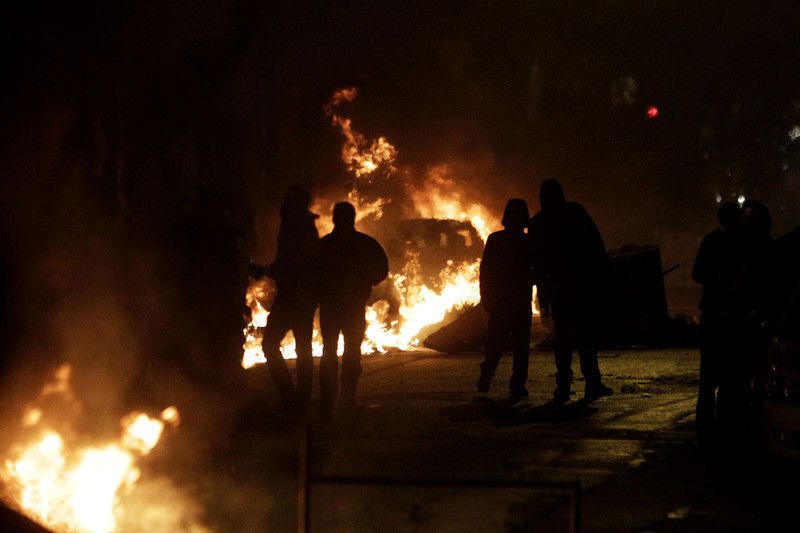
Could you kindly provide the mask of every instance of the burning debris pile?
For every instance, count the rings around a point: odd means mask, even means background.
[[[0,468],[3,500],[9,505],[51,530],[60,532],[101,533],[136,530],[201,532],[208,530],[189,515],[197,514],[195,506],[172,485],[164,480],[148,480],[160,485],[159,491],[152,491],[152,498],[134,494],[141,475],[137,462],[155,448],[166,429],[176,428],[180,423],[180,414],[174,406],[166,407],[156,418],[142,412],[133,412],[120,419],[121,431],[119,437],[100,443],[87,441],[86,435],[78,431],[82,406],[71,388],[71,367],[65,363],[56,371],[52,381],[46,384],[35,401],[25,409],[19,430],[8,454]]]
[[[465,201],[447,164],[429,167],[423,180],[414,180],[411,171],[397,168],[397,149],[384,137],[371,140],[353,128],[352,120],[342,114],[341,107],[355,101],[358,93],[354,87],[336,91],[325,108],[325,113],[345,138],[340,157],[348,170],[350,188],[345,198],[357,208],[357,225],[369,225],[387,250],[390,258],[390,276],[375,289],[367,313],[367,332],[362,348],[363,353],[382,353],[394,349],[404,350],[419,347],[429,326],[439,324],[460,308],[473,306],[479,302],[479,267],[484,241],[492,230],[499,228],[499,221],[483,204]],[[246,328],[242,367],[247,368],[267,362],[261,346],[261,330],[266,323],[272,289],[267,281],[252,281],[246,293],[246,303],[251,310],[251,321]],[[321,195],[312,209],[322,215],[318,222],[319,231],[326,233],[333,229],[329,214],[335,200]],[[385,208],[390,205],[404,214],[404,219],[384,223]],[[287,359],[296,357],[293,338],[289,336],[283,341],[282,352]],[[313,351],[316,357],[322,353],[318,323],[315,328]]]

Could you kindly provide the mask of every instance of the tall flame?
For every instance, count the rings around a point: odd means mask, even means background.
[[[366,309],[367,328],[362,350],[366,353],[381,353],[391,349],[410,349],[420,345],[420,334],[426,327],[443,321],[453,311],[479,303],[479,258],[460,262],[448,261],[431,287],[420,274],[419,257],[409,254],[399,271],[390,273],[388,281],[394,293],[399,295],[399,314],[391,317],[386,301],[378,301]],[[392,198],[382,197],[367,199],[360,193],[361,187],[373,183],[373,177],[378,171],[402,179],[394,165],[398,151],[384,136],[371,141],[352,127],[352,120],[340,113],[339,106],[353,102],[359,93],[353,86],[336,91],[325,107],[325,112],[344,137],[341,157],[353,179],[353,186],[346,199],[356,207],[357,223],[365,219],[379,220]],[[412,218],[446,219],[470,223],[483,241],[500,226],[498,218],[480,203],[469,202],[464,199],[447,164],[430,167],[422,187],[404,184],[413,208]],[[251,308],[252,320],[244,330],[245,340],[242,367],[248,368],[267,361],[261,346],[261,331],[269,314],[264,307],[269,297],[268,282],[254,280],[246,292],[246,303]],[[281,352],[287,358],[297,357],[292,334],[282,341]],[[319,197],[312,208],[315,212],[328,213],[333,202]],[[316,357],[322,354],[322,345],[317,322],[315,329],[312,350]],[[323,215],[318,222],[320,231],[325,234],[333,229],[330,217]],[[469,247],[473,235],[465,230],[463,236]],[[340,338],[338,349],[341,355],[342,342]]]
[[[345,141],[342,147],[341,157],[348,169],[358,178],[369,176],[377,170],[383,168],[389,173],[395,170],[393,164],[397,156],[397,149],[383,136],[368,142],[365,136],[352,128],[352,122],[350,118],[344,117],[337,113],[337,106],[354,101],[358,94],[357,88],[352,87],[339,90],[335,92],[325,110],[333,125],[339,127]]]

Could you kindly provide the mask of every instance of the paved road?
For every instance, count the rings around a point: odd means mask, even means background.
[[[504,404],[511,357],[503,358],[491,393],[484,397],[473,390],[481,355],[446,355],[429,352],[401,353],[366,357],[359,393],[366,408],[358,418],[324,425],[312,415],[312,465],[315,475],[374,476],[404,479],[488,478],[500,480],[580,481],[582,488],[580,519],[583,531],[748,531],[781,526],[796,506],[783,500],[775,479],[739,460],[715,469],[696,457],[693,440],[698,358],[695,349],[601,352],[601,369],[616,394],[587,406],[579,403],[583,382],[574,382],[575,400],[562,409],[548,404],[553,388],[553,366],[550,353],[532,352],[529,400],[510,408]],[[317,486],[313,488],[311,517],[314,531],[567,531],[570,509],[567,492],[551,489],[496,489],[341,487]],[[209,451],[211,466],[206,493],[211,522],[228,531],[291,531],[294,525],[297,448],[301,424],[273,412],[274,393],[264,368],[247,373],[246,403],[225,409],[229,438]]]

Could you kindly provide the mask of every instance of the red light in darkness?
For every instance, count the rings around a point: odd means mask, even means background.
[[[646,114],[648,118],[653,119],[659,116],[659,111],[658,107],[654,106],[650,106],[647,110]]]

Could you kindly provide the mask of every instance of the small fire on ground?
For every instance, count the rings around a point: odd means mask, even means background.
[[[56,370],[53,380],[44,386],[35,402],[25,409],[18,432],[19,436],[10,449],[0,470],[4,501],[43,526],[56,532],[105,533],[130,529],[122,524],[141,525],[152,531],[207,531],[204,527],[183,516],[181,496],[176,491],[168,496],[172,501],[138,501],[136,508],[129,508],[127,499],[140,480],[141,471],[136,463],[155,448],[167,428],[176,428],[180,423],[180,413],[176,407],[170,405],[154,417],[140,411],[129,413],[120,420],[119,437],[103,443],[86,442],[86,438],[78,434],[74,422],[82,409],[70,385],[72,369],[67,363]]]
[[[500,228],[499,219],[482,204],[465,200],[448,165],[440,165],[429,168],[421,186],[411,184],[408,175],[396,167],[397,150],[384,136],[371,140],[353,128],[351,119],[340,114],[340,106],[354,102],[358,93],[354,87],[336,91],[325,108],[326,114],[345,138],[340,155],[353,181],[346,199],[356,207],[358,224],[364,220],[379,221],[384,213],[384,208],[397,199],[374,194],[375,184],[385,180],[399,180],[412,208],[408,218],[462,224],[457,234],[466,246],[479,245],[479,251],[490,232]],[[391,350],[407,350],[419,347],[426,327],[440,323],[449,316],[480,302],[479,281],[480,254],[464,259],[448,259],[434,278],[424,275],[421,255],[425,246],[424,242],[416,250],[405,250],[402,265],[393,269],[387,280],[372,292],[391,296],[370,302],[366,311],[367,329],[361,353],[384,353]],[[242,366],[248,368],[267,362],[262,347],[263,330],[270,314],[266,306],[275,290],[270,280],[252,280],[244,298],[251,311],[251,321],[244,330]],[[321,197],[312,209],[321,216],[317,225],[322,235],[333,229],[329,214],[333,201]],[[291,333],[282,341],[281,350],[285,358],[296,358],[295,344]],[[315,356],[323,354],[318,321],[315,320],[314,336],[312,349]],[[448,234],[442,233],[441,247],[448,248]],[[344,341],[340,338],[337,352],[342,353]]]

